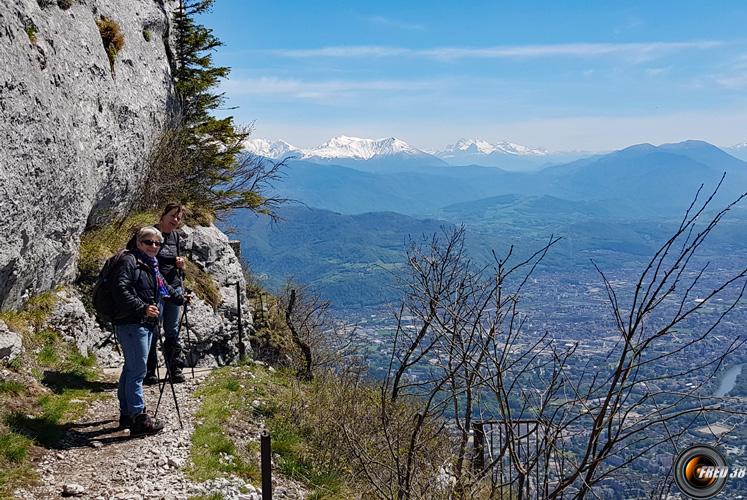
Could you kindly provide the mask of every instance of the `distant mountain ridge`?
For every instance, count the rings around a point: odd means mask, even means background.
[[[536,170],[544,166],[572,161],[593,154],[588,152],[550,152],[541,148],[527,146],[506,141],[492,143],[481,139],[462,139],[440,151],[433,152],[418,148],[401,139],[394,137],[370,139],[341,135],[330,139],[321,145],[307,149],[295,146],[283,140],[251,139],[246,141],[244,145],[246,151],[275,160],[290,158],[320,163],[332,163],[367,170],[374,168],[399,169],[396,163],[407,163],[411,166],[424,167],[455,165],[461,166],[470,165],[497,167],[513,171],[523,171]]]
[[[545,156],[549,153],[543,149],[529,147],[509,142],[490,143],[481,139],[466,139],[462,138],[454,144],[449,146],[444,150],[437,153],[437,156],[444,158],[452,157],[460,153],[477,154],[488,154],[499,153],[520,156]]]
[[[366,139],[342,135],[332,138],[321,145],[310,149],[302,149],[283,141],[270,141],[263,139],[250,139],[245,144],[245,149],[255,154],[276,160],[291,156],[299,159],[322,162],[338,160],[366,161],[380,159],[408,161],[416,160],[423,164],[440,165],[445,165],[445,163],[433,155],[417,148],[400,139],[393,137],[378,139]]]
[[[728,153],[737,158],[747,161],[747,141],[727,148],[725,149]]]
[[[680,213],[689,203],[702,183],[706,190],[713,189],[725,170],[727,176],[719,198],[725,200],[747,190],[747,164],[712,145],[701,141],[688,141],[681,143],[657,146],[642,144],[604,155],[599,155],[539,170],[520,172],[491,167],[471,166],[424,168],[422,164],[393,160],[387,169],[369,161],[330,161],[326,164],[301,160],[289,162],[284,182],[277,186],[279,196],[294,199],[311,206],[349,214],[389,210],[413,216],[432,216],[448,205],[508,194],[528,196],[548,195],[574,201],[613,201],[617,205],[640,207],[643,212],[649,209],[664,210],[668,213]]]

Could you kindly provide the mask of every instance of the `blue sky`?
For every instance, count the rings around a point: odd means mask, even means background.
[[[338,134],[372,138],[395,136],[423,149],[438,150],[462,137],[477,137],[494,142],[505,140],[553,150],[608,150],[642,142],[660,143],[700,138],[724,147],[747,141],[747,11],[746,1],[630,1],[440,2],[379,0],[374,2],[217,0],[212,12],[201,19],[226,44],[215,55],[216,63],[232,67],[231,77],[221,85],[232,113],[240,123],[254,123],[254,137],[282,139],[301,147],[315,146]]]

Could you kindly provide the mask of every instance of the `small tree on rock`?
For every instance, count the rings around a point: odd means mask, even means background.
[[[239,208],[245,208],[275,217],[274,209],[284,200],[263,194],[271,183],[279,178],[283,162],[275,162],[243,152],[243,144],[251,132],[251,127],[238,127],[231,116],[219,118],[214,115],[224,103],[224,95],[215,91],[219,81],[229,76],[230,68],[214,65],[212,52],[224,44],[209,29],[196,21],[196,17],[209,11],[215,0],[181,0],[173,18],[174,56],[172,62],[175,93],[175,103],[167,128],[153,146],[148,161],[143,200],[139,201],[140,208],[161,205],[164,200],[179,200],[204,212],[214,213]]]

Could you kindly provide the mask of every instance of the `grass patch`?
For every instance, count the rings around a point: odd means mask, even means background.
[[[20,382],[16,381],[10,381],[0,380],[0,394],[6,394],[15,396],[23,394],[25,391],[25,385]]]
[[[146,42],[150,42],[152,38],[152,33],[151,31],[147,29],[143,29],[142,33],[143,35],[143,37]]]
[[[35,481],[35,473],[29,459],[30,450],[36,446],[48,448],[56,448],[67,430],[69,421],[81,415],[85,410],[86,404],[83,398],[87,398],[88,394],[81,391],[74,391],[61,394],[46,394],[39,397],[9,393],[0,393],[0,401],[2,405],[0,425],[0,498],[9,497],[13,489]],[[10,394],[14,394],[12,399],[6,398]]]
[[[213,493],[209,495],[205,495],[193,496],[189,497],[189,500],[223,500],[226,498],[220,493]]]
[[[86,231],[81,237],[79,252],[79,270],[80,276],[84,281],[92,279],[94,282],[104,262],[112,255],[123,248],[136,231],[145,226],[151,225],[158,220],[158,212],[154,211],[133,213],[122,221]]]
[[[97,381],[96,361],[94,355],[82,355],[74,345],[66,343],[59,333],[46,327],[47,319],[53,310],[57,300],[56,292],[48,292],[31,298],[21,310],[4,312],[0,316],[12,329],[21,333],[25,352],[15,360],[18,364],[13,368],[26,374],[19,374],[19,380],[0,380],[0,498],[7,498],[14,489],[34,480],[34,472],[29,459],[30,451],[35,447],[56,448],[74,420],[83,415],[89,402],[105,389],[112,389],[115,385]]]
[[[34,443],[47,448],[55,448],[67,430],[70,423],[83,415],[90,401],[99,397],[99,394],[108,389],[113,389],[116,384],[97,381],[94,370],[88,368],[82,373],[73,369],[69,371],[45,371],[41,379],[42,384],[52,391],[27,401],[18,408],[12,410],[3,417],[3,423],[15,433],[31,439]]]
[[[192,463],[186,471],[190,478],[201,482],[221,476],[234,475],[256,482],[261,478],[256,462],[249,461],[237,451],[234,441],[223,431],[224,425],[242,404],[241,384],[235,377],[230,369],[225,368],[213,373],[196,395],[203,398],[202,405],[196,416],[201,422],[192,434],[190,455]]]
[[[26,459],[29,449],[32,444],[31,440],[23,436],[10,432],[6,431],[0,434],[0,460],[10,463],[17,464],[21,463]]]
[[[0,312],[0,320],[6,323],[10,330],[21,334],[25,345],[29,343],[34,343],[32,336],[33,332],[42,328],[47,319],[53,310],[58,300],[57,294],[57,290],[44,292],[29,299],[22,309],[18,311],[6,311]]]
[[[203,425],[194,432],[192,446],[193,472],[199,468],[203,473],[192,478],[204,480],[226,473],[225,455],[239,456],[242,462],[254,469],[254,474],[248,478],[256,484],[262,479],[258,470],[260,450],[259,441],[251,441],[241,450],[236,450],[235,445],[222,431],[232,421],[250,421],[262,418],[271,434],[272,453],[277,457],[276,465],[278,473],[304,483],[311,491],[311,498],[324,499],[351,498],[353,489],[347,486],[343,467],[330,466],[331,462],[318,454],[316,444],[320,438],[308,422],[303,422],[291,408],[297,405],[304,406],[312,402],[301,395],[309,389],[308,385],[296,383],[292,369],[284,369],[272,371],[253,363],[245,366],[224,369],[207,381],[199,393],[203,396],[203,406],[198,414],[203,420]],[[324,436],[330,447],[334,447],[334,439]],[[262,401],[259,406],[252,403],[258,399]],[[328,415],[334,421],[334,411]],[[204,471],[213,471],[208,476]]]
[[[187,207],[187,219],[190,225],[194,225],[206,227],[209,226],[215,222],[215,214],[211,209],[191,203]]]
[[[4,498],[9,497],[14,487],[26,484],[34,479],[34,475],[33,470],[27,460],[28,454],[33,442],[26,437],[9,431],[0,431],[0,496]]]
[[[343,470],[321,460],[315,445],[314,431],[299,421],[290,418],[288,413],[275,411],[268,419],[267,424],[271,434],[272,451],[280,456],[277,462],[278,470],[285,476],[301,481],[313,489],[309,498],[323,499],[328,498],[347,498]]]

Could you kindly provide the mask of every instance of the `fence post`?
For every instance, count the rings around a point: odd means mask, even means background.
[[[238,343],[239,353],[239,357],[240,361],[244,361],[245,357],[245,346],[243,340],[243,325],[241,309],[241,282],[237,280],[236,285],[237,306],[238,320],[238,331],[239,339]]]
[[[262,500],[272,500],[272,484],[271,449],[271,438],[268,431],[264,430],[260,436],[261,450],[261,470],[262,492]]]
[[[473,468],[476,472],[481,472],[485,466],[484,455],[485,438],[484,429],[484,424],[481,422],[473,422],[473,443],[474,447]]]

